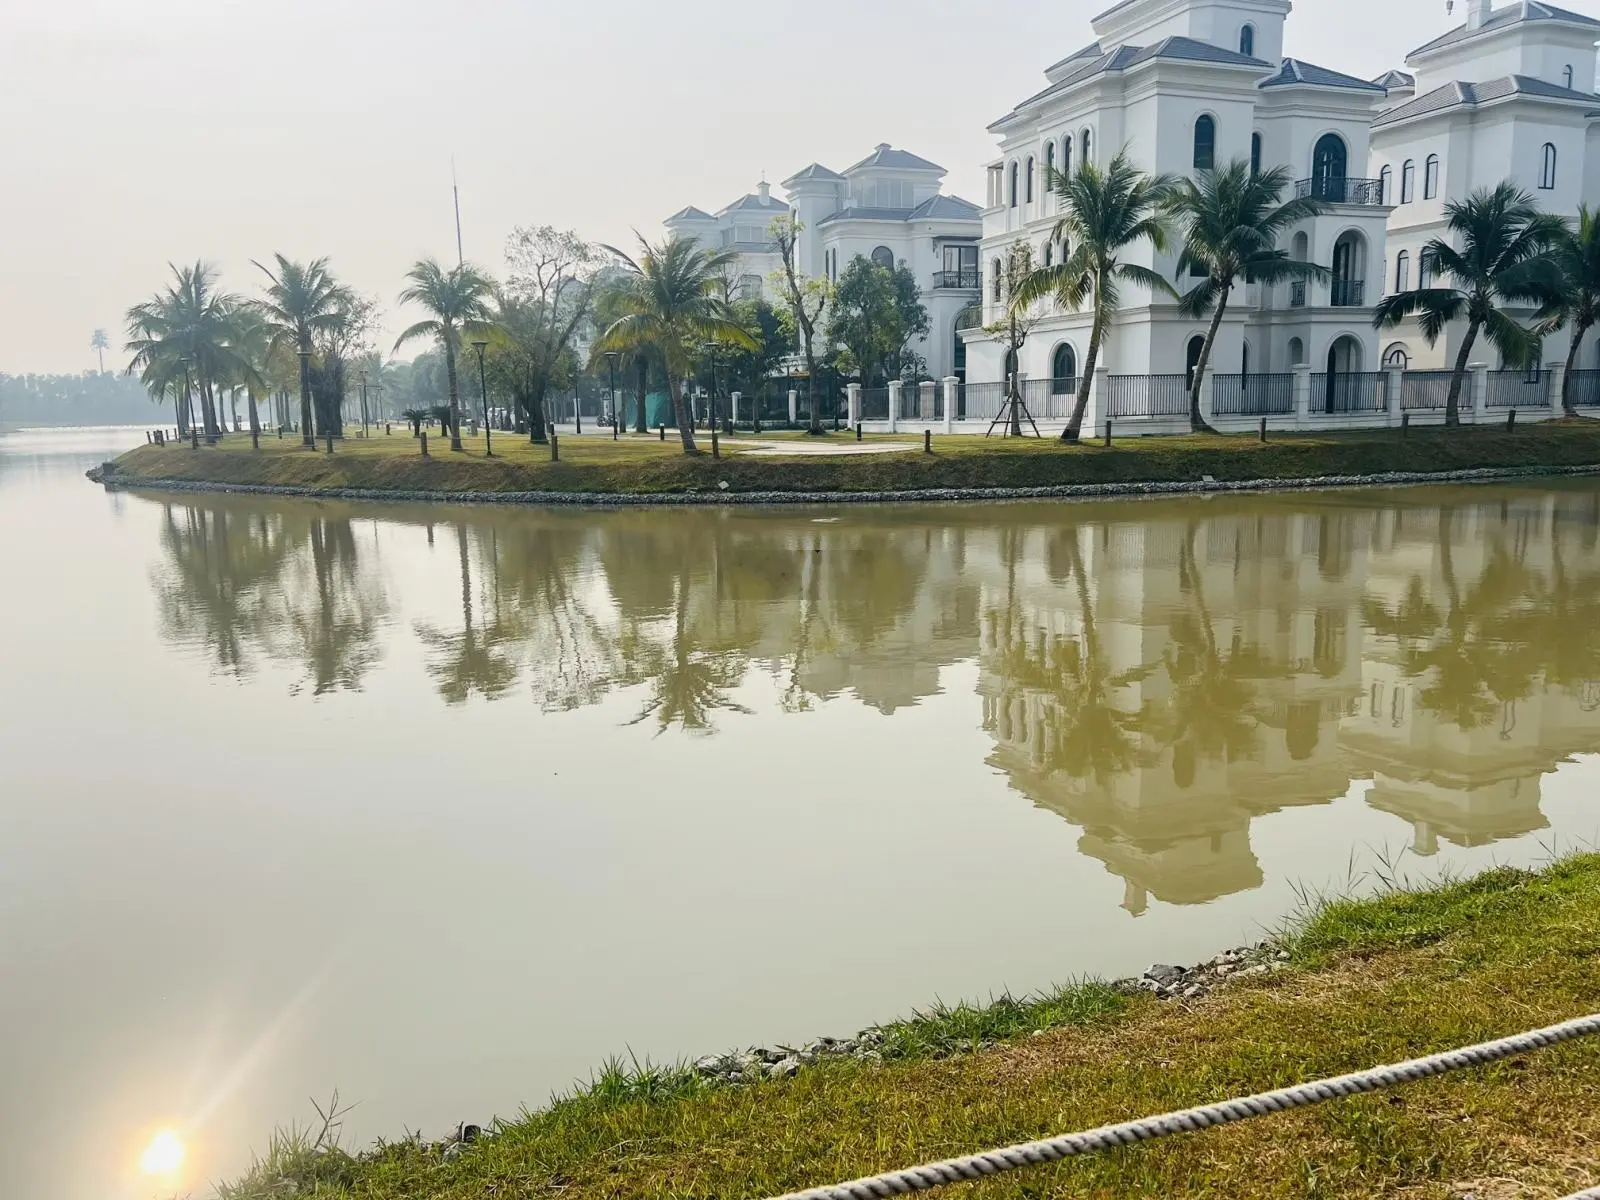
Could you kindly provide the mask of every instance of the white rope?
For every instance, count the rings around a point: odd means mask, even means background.
[[[1564,1200],[1600,1200],[1600,1185],[1593,1188],[1580,1192],[1566,1198]]]
[[[1451,1071],[1479,1066],[1600,1032],[1600,1013],[1539,1030],[1396,1064],[1173,1113],[1009,1147],[789,1194],[780,1200],[877,1200],[985,1177],[1024,1167],[1193,1131],[1432,1077]],[[1599,1191],[1582,1193],[1584,1200],[1600,1196]]]

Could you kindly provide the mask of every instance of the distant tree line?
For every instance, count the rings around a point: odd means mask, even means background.
[[[0,428],[55,426],[108,425],[148,422],[151,410],[148,394],[138,380],[121,375],[91,372],[75,375],[9,375],[0,373]]]

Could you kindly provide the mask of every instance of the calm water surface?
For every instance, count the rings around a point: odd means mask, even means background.
[[[657,1059],[854,1029],[925,1004],[1194,959],[1256,936],[1293,907],[1295,883],[1338,885],[1383,855],[1415,874],[1535,861],[1600,830],[1600,486],[1593,483],[1148,502],[760,512],[526,512],[105,494],[81,473],[130,439],[106,432],[0,438],[0,1046],[0,1195],[91,1200],[156,1194],[136,1164],[153,1131],[171,1126],[190,1144],[183,1188],[236,1171],[274,1123],[312,1115],[308,1099],[341,1089],[356,1141],[516,1113],[625,1047]]]

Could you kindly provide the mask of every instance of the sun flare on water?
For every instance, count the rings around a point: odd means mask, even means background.
[[[140,1156],[140,1167],[143,1173],[150,1176],[169,1177],[177,1173],[183,1162],[186,1148],[176,1133],[168,1128],[155,1134]]]

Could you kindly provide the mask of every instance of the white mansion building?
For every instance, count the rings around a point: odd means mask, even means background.
[[[871,155],[840,173],[815,162],[782,182],[790,203],[773,199],[767,183],[712,215],[690,206],[665,221],[669,233],[697,239],[701,245],[736,251],[745,295],[761,295],[781,263],[768,233],[772,219],[792,210],[802,225],[796,265],[803,276],[835,280],[857,255],[891,268],[909,266],[920,286],[932,329],[927,341],[912,348],[925,359],[929,374],[940,379],[962,369],[955,331],[958,316],[977,299],[979,287],[978,244],[982,231],[979,206],[940,191],[947,170],[912,153],[880,143]]]

